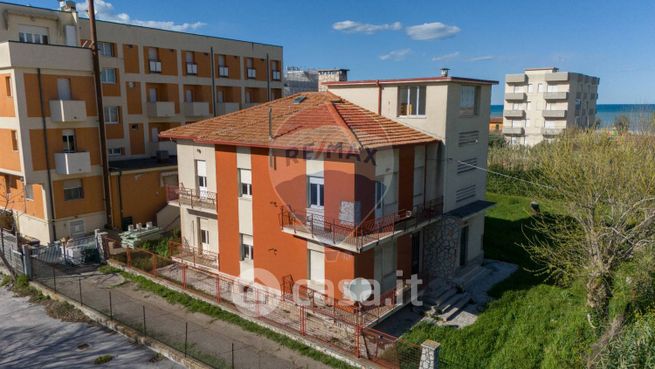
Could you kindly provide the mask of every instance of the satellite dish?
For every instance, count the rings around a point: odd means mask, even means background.
[[[367,279],[363,278],[357,278],[346,284],[345,291],[349,298],[354,301],[359,302],[363,302],[367,300],[371,296],[373,292],[373,288],[371,284]]]

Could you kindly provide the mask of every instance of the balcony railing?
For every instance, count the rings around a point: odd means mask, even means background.
[[[182,243],[178,241],[170,240],[168,244],[169,254],[171,258],[179,260],[186,264],[192,265],[194,267],[207,268],[215,271],[219,269],[219,264],[218,253],[198,247]]]
[[[167,117],[171,117],[175,115],[175,103],[171,101],[157,101],[155,102],[149,102],[147,105],[147,113],[149,117],[163,118]]]
[[[65,175],[82,174],[91,172],[91,167],[90,152],[65,152],[61,153],[55,153],[56,174]]]
[[[216,193],[208,191],[181,187],[167,186],[166,191],[167,201],[176,201],[181,205],[186,205],[195,208],[201,208],[216,211]]]
[[[431,220],[443,214],[443,198],[438,198],[416,207],[412,210],[404,210],[383,217],[367,220],[359,224],[350,224],[334,219],[329,219],[320,215],[298,211],[283,207],[280,214],[280,225],[285,232],[358,252],[365,247],[395,235],[416,227],[424,222]]]

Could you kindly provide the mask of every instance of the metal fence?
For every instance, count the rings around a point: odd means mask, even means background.
[[[23,260],[23,253],[22,249],[18,243],[17,237],[6,230],[0,227],[0,251],[2,254],[2,258],[7,265],[8,268],[14,273],[21,274],[25,274],[25,268]]]

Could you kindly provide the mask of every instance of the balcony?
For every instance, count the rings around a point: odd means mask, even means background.
[[[218,253],[195,246],[180,243],[179,241],[170,240],[168,244],[169,253],[170,257],[185,264],[198,268],[205,269],[215,272],[219,269],[219,262]]]
[[[542,135],[544,136],[548,136],[550,137],[559,135],[563,133],[565,129],[566,128],[542,128]]]
[[[566,110],[544,110],[543,112],[543,116],[544,118],[557,119],[561,119],[566,118],[567,112]]]
[[[513,136],[524,136],[525,134],[525,128],[523,127],[513,127],[503,126],[503,127],[502,131],[504,135]]]
[[[161,62],[156,60],[150,60],[149,63],[149,72],[152,73],[161,73],[162,67]]]
[[[25,68],[46,68],[50,70],[62,70],[92,73],[93,68],[90,48],[83,48],[55,45],[33,44],[10,41],[0,42],[0,68],[22,67]]]
[[[194,63],[186,63],[186,74],[189,75],[197,75],[197,71],[198,65]]]
[[[524,74],[509,74],[507,75],[506,76],[506,83],[514,84],[518,84],[525,83],[526,79],[526,75]]]
[[[250,79],[255,79],[256,77],[256,69],[252,68],[247,68],[247,78]]]
[[[204,117],[209,116],[209,102],[185,102],[184,105],[184,114],[188,117]]]
[[[402,234],[415,230],[440,218],[443,214],[443,199],[439,198],[428,202],[425,206],[419,206],[411,210],[404,210],[397,213],[365,221],[359,224],[350,224],[316,214],[282,208],[279,219],[283,232],[309,240],[334,246],[352,252],[363,252],[381,242]]]
[[[504,116],[510,118],[523,118],[525,115],[525,111],[523,110],[504,110]]]
[[[197,190],[189,188],[166,186],[166,196],[168,202],[176,202],[180,205],[184,205],[193,208],[208,210],[214,213],[216,212],[216,193],[203,190]]]
[[[545,78],[546,82],[565,82],[569,81],[569,73],[567,72],[555,72],[553,73],[549,73],[545,75]]]
[[[526,95],[525,93],[513,92],[507,92],[509,93],[505,93],[505,100],[510,101],[522,101],[526,99]]]
[[[91,171],[90,154],[89,152],[73,152],[71,153],[55,153],[56,173],[62,175],[68,175],[88,173]]]
[[[229,68],[226,66],[219,66],[218,71],[219,73],[219,77],[229,77]]]
[[[240,108],[240,104],[238,103],[230,102],[227,102],[223,103],[218,103],[217,106],[217,113],[218,115],[222,115],[234,112],[239,110]]]
[[[49,105],[50,103],[51,120],[54,122],[75,122],[87,120],[86,109],[86,105],[84,101],[76,100],[50,100]]]
[[[544,95],[544,99],[547,100],[567,100],[568,98],[568,92],[545,92]]]
[[[159,117],[157,118],[171,117],[175,115],[175,103],[167,101],[159,101],[155,102],[148,102],[147,107],[148,117]]]

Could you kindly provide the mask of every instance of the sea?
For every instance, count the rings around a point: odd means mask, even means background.
[[[627,116],[631,122],[636,122],[645,117],[652,119],[653,114],[655,114],[655,104],[598,104],[596,117],[601,120],[601,128],[611,127],[613,124],[616,117],[622,115]],[[491,117],[502,117],[503,111],[503,105],[491,105]]]

